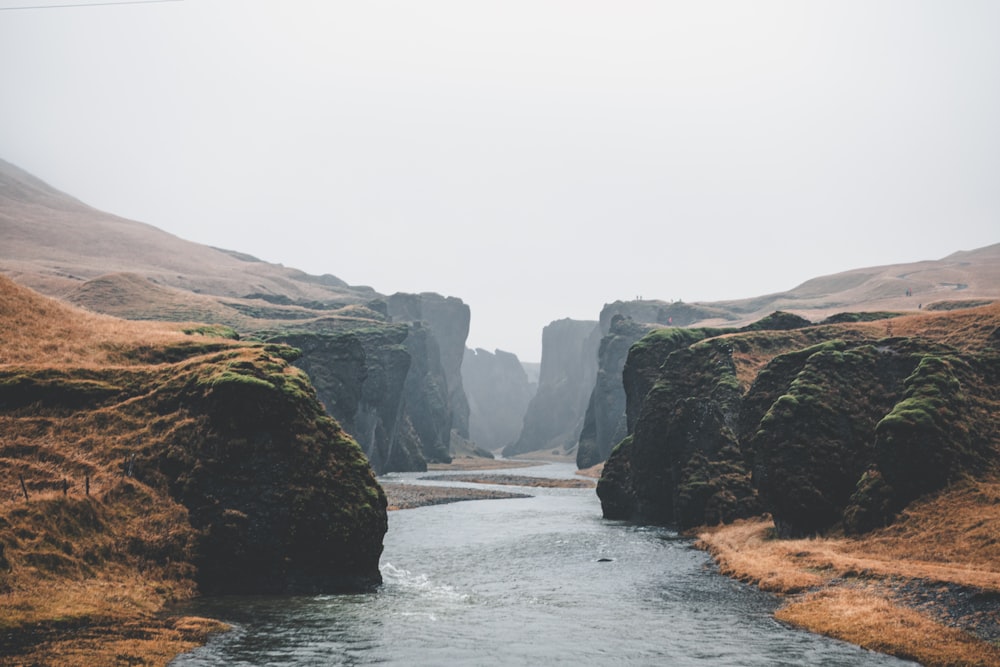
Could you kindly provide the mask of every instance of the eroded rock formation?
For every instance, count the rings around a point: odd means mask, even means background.
[[[451,460],[450,447],[453,429],[460,438],[469,439],[469,407],[462,382],[461,368],[471,316],[469,307],[458,298],[441,296],[433,293],[410,294],[398,293],[388,298],[388,313],[393,322],[404,322],[410,325],[410,334],[404,343],[413,360],[406,384],[406,412],[421,441],[422,452],[428,461],[447,462]]]
[[[597,375],[597,350],[600,340],[600,329],[597,322],[567,319],[551,322],[543,331],[541,367],[538,388],[528,407],[521,432],[517,441],[503,449],[504,456],[512,456],[538,450],[555,450],[564,454],[575,450],[579,438],[590,393]]]
[[[516,355],[500,350],[491,353],[482,349],[466,349],[462,370],[463,382],[469,402],[470,412],[470,436],[477,446],[490,451],[496,451],[516,441],[520,433],[528,405],[536,390],[536,386],[529,382],[528,376]]]
[[[632,346],[624,372],[629,433],[611,454],[598,489],[605,515],[690,527],[769,511],[782,536],[817,534],[838,525],[853,533],[885,525],[904,504],[965,474],[975,473],[997,456],[998,426],[989,415],[997,407],[998,352],[990,337],[1000,321],[1000,308],[958,313],[950,322],[940,316],[910,316],[887,323],[826,325],[776,331],[757,330],[719,335],[720,331],[668,329],[654,331]]]
[[[411,367],[411,353],[403,345],[410,331],[404,324],[327,333],[303,333],[278,335],[269,339],[288,344],[301,350],[302,354],[295,364],[309,374],[321,401],[328,411],[361,446],[376,473],[399,471],[426,470],[426,462],[420,440],[413,428],[405,411],[404,387]]]

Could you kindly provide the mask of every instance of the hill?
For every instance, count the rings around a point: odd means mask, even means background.
[[[92,208],[50,186],[15,166],[0,160],[0,234],[5,239],[0,251],[1,269],[19,282],[45,294],[65,297],[88,281],[108,274],[129,273],[140,275],[157,285],[174,288],[189,293],[229,298],[260,297],[284,297],[286,301],[332,305],[364,302],[378,296],[371,288],[350,286],[333,275],[316,276],[262,261],[246,254],[214,248],[183,240],[152,226],[118,217]]]
[[[735,326],[747,324],[777,310],[791,312],[816,322],[840,312],[933,310],[984,305],[1000,299],[1000,243],[986,247],[953,253],[940,259],[901,264],[862,268],[811,279],[788,291],[747,299],[712,302],[706,305],[727,312],[725,319]],[[697,319],[693,326],[711,326],[723,320],[709,316]]]
[[[286,346],[242,342],[214,335],[225,329],[120,320],[67,306],[0,277],[0,592],[0,664],[92,664],[119,660],[166,662],[170,656],[202,638],[209,622],[160,616],[165,603],[198,593],[314,592],[362,589],[380,582],[378,563],[386,521],[386,499],[359,447],[325,414],[306,375],[289,363],[299,352]]]

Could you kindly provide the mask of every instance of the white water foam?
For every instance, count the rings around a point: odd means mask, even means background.
[[[452,601],[467,601],[470,595],[457,592],[451,585],[442,585],[433,583],[426,574],[416,574],[408,570],[394,566],[387,562],[380,565],[380,569],[383,579],[383,586],[390,586],[418,594],[423,597],[434,599]]]

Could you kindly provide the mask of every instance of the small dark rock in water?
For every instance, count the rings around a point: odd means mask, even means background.
[[[614,559],[602,557],[603,558],[599,558],[596,562],[613,562]]]

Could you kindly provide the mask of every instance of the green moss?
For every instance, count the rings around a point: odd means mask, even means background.
[[[612,450],[612,455],[619,455],[620,451],[618,450],[626,449],[632,445],[633,437],[631,434],[615,445],[615,446]]]
[[[899,317],[908,313],[885,311],[873,311],[871,312],[848,312],[840,313],[830,316],[820,323],[824,325],[830,324],[868,322],[894,318]]]
[[[633,349],[641,350],[655,346],[667,345],[673,349],[689,346],[705,338],[717,336],[736,331],[735,329],[711,328],[664,328],[655,329],[641,338],[633,345]]]
[[[964,400],[961,390],[961,384],[952,371],[950,361],[934,356],[927,356],[922,359],[914,372],[906,381],[906,395],[880,423],[879,428],[907,427],[912,428],[943,428],[950,417],[954,416],[954,404]]]
[[[250,387],[265,389],[269,391],[277,389],[272,383],[264,379],[232,370],[224,370],[203,378],[199,378],[198,384],[216,388],[226,385],[239,385]]]
[[[197,335],[211,337],[224,338],[238,341],[240,337],[237,331],[231,327],[219,324],[205,325],[183,329],[184,333],[190,335]]]
[[[298,348],[282,344],[275,344],[271,343],[264,346],[266,352],[280,358],[289,363],[293,363],[302,357],[302,350]]]
[[[976,436],[970,427],[971,419],[968,403],[958,373],[968,373],[970,368],[955,356],[925,355],[907,380],[905,395],[876,426],[876,450],[879,466],[889,483],[899,491],[898,503],[907,502],[919,495],[939,488],[965,470],[974,469],[981,463],[980,441],[988,442],[988,438]]]

